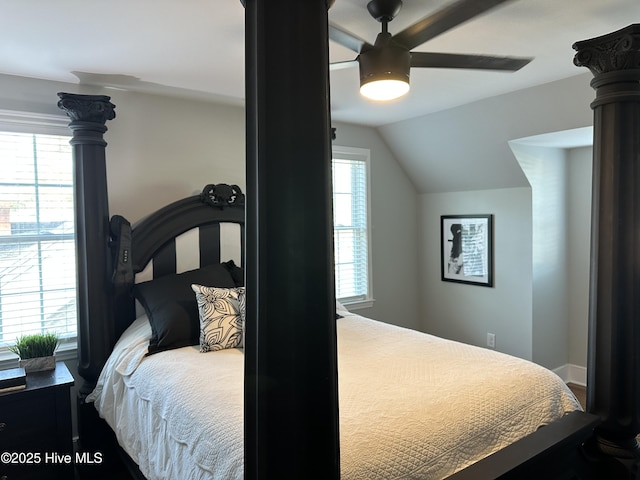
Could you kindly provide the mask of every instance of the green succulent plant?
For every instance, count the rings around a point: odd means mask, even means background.
[[[10,351],[18,355],[22,360],[39,357],[44,357],[53,355],[59,343],[59,336],[55,333],[45,333],[41,334],[24,335],[16,339],[16,344],[8,347]]]

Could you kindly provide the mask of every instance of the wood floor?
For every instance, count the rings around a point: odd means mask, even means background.
[[[579,401],[584,410],[585,408],[586,410],[586,387],[584,386],[578,385],[571,383],[567,384]]]

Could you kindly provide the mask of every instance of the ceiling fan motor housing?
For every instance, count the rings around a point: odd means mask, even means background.
[[[408,50],[391,43],[381,48],[374,48],[360,53],[358,60],[360,72],[360,82],[361,86],[372,81],[385,80],[398,80],[409,83],[411,59],[411,55]]]

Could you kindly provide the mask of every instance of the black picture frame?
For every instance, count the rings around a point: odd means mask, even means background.
[[[489,287],[493,287],[494,278],[493,271],[493,214],[471,214],[469,215],[441,215],[441,275],[442,281]]]

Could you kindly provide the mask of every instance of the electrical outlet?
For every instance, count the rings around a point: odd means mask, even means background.
[[[495,349],[495,334],[491,333],[487,333],[487,347],[493,349]]]

